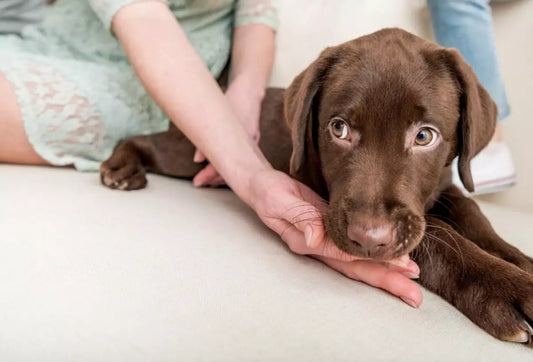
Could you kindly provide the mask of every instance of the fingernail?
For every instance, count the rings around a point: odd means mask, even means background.
[[[410,272],[403,272],[402,274],[410,279],[419,279],[419,274],[414,273]]]
[[[400,297],[403,301],[412,307],[416,309],[418,308],[418,307],[414,301],[413,301],[408,298],[404,297]]]
[[[414,273],[416,274],[420,274],[420,270],[419,266],[414,262],[415,261],[409,260],[408,265],[408,269],[409,269]]]
[[[312,227],[309,225],[307,225],[304,231],[304,233],[306,244],[309,247],[311,247],[312,237]]]
[[[409,266],[408,263],[405,263],[401,261],[397,260],[393,260],[389,261],[389,263],[403,268],[408,269]]]
[[[197,187],[201,187],[202,186],[202,182],[198,181],[197,181],[193,179],[193,186]]]

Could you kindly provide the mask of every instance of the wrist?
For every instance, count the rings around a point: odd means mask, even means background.
[[[265,159],[263,155],[259,153],[255,157],[244,160],[239,164],[233,164],[229,173],[231,175],[229,180],[226,178],[228,185],[248,206],[255,210],[256,208],[256,198],[254,186],[264,173],[273,170],[273,169],[269,162]]]
[[[231,79],[229,87],[237,89],[248,96],[257,101],[261,102],[265,96],[265,92],[267,81],[263,79],[258,75],[246,73],[241,73],[236,75]]]

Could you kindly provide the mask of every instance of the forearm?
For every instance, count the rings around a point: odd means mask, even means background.
[[[149,93],[168,116],[207,157],[224,178],[230,187],[248,204],[252,204],[249,191],[251,177],[257,172],[271,167],[237,119],[216,82],[188,40],[185,34],[168,8],[163,3],[147,1],[133,4],[122,8],[113,19],[113,29],[121,42],[137,75]]]
[[[320,198],[313,191],[282,173],[273,170],[240,123],[211,75],[188,41],[184,33],[165,4],[148,0],[123,7],[114,17],[113,28],[124,47],[134,69],[147,90],[164,111],[195,145],[202,150],[236,193],[256,211],[265,224],[282,236],[292,250],[308,250],[303,246],[308,238],[308,247],[314,246],[313,254],[335,259],[342,258],[343,254],[332,242],[323,244],[324,229],[319,217],[306,217],[299,222],[303,215],[320,215],[319,210],[309,202]],[[351,263],[331,265],[336,270],[379,287],[389,290],[416,305],[420,305],[421,295],[415,284],[404,277],[401,283],[392,284],[390,280],[398,280],[398,274],[379,264],[370,266],[368,262],[359,265]]]
[[[235,28],[233,39],[232,60],[232,67],[230,83],[236,81],[246,83],[247,87],[253,95],[263,98],[265,89],[270,76],[273,64],[275,47],[275,32],[269,27],[262,24],[248,24]]]

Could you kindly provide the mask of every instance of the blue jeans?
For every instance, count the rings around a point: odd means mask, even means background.
[[[488,0],[427,0],[433,27],[437,42],[444,47],[452,47],[458,49],[467,61],[473,68],[482,84],[488,91],[497,104],[499,112],[498,119],[502,120],[508,116],[510,111],[503,81],[499,69],[496,52],[490,4]]]

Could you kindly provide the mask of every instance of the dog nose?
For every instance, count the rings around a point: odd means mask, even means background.
[[[393,224],[387,221],[382,221],[378,222],[358,222],[348,225],[347,232],[348,238],[354,242],[357,245],[361,247],[363,251],[367,256],[371,256],[381,249],[392,243],[393,235]]]

